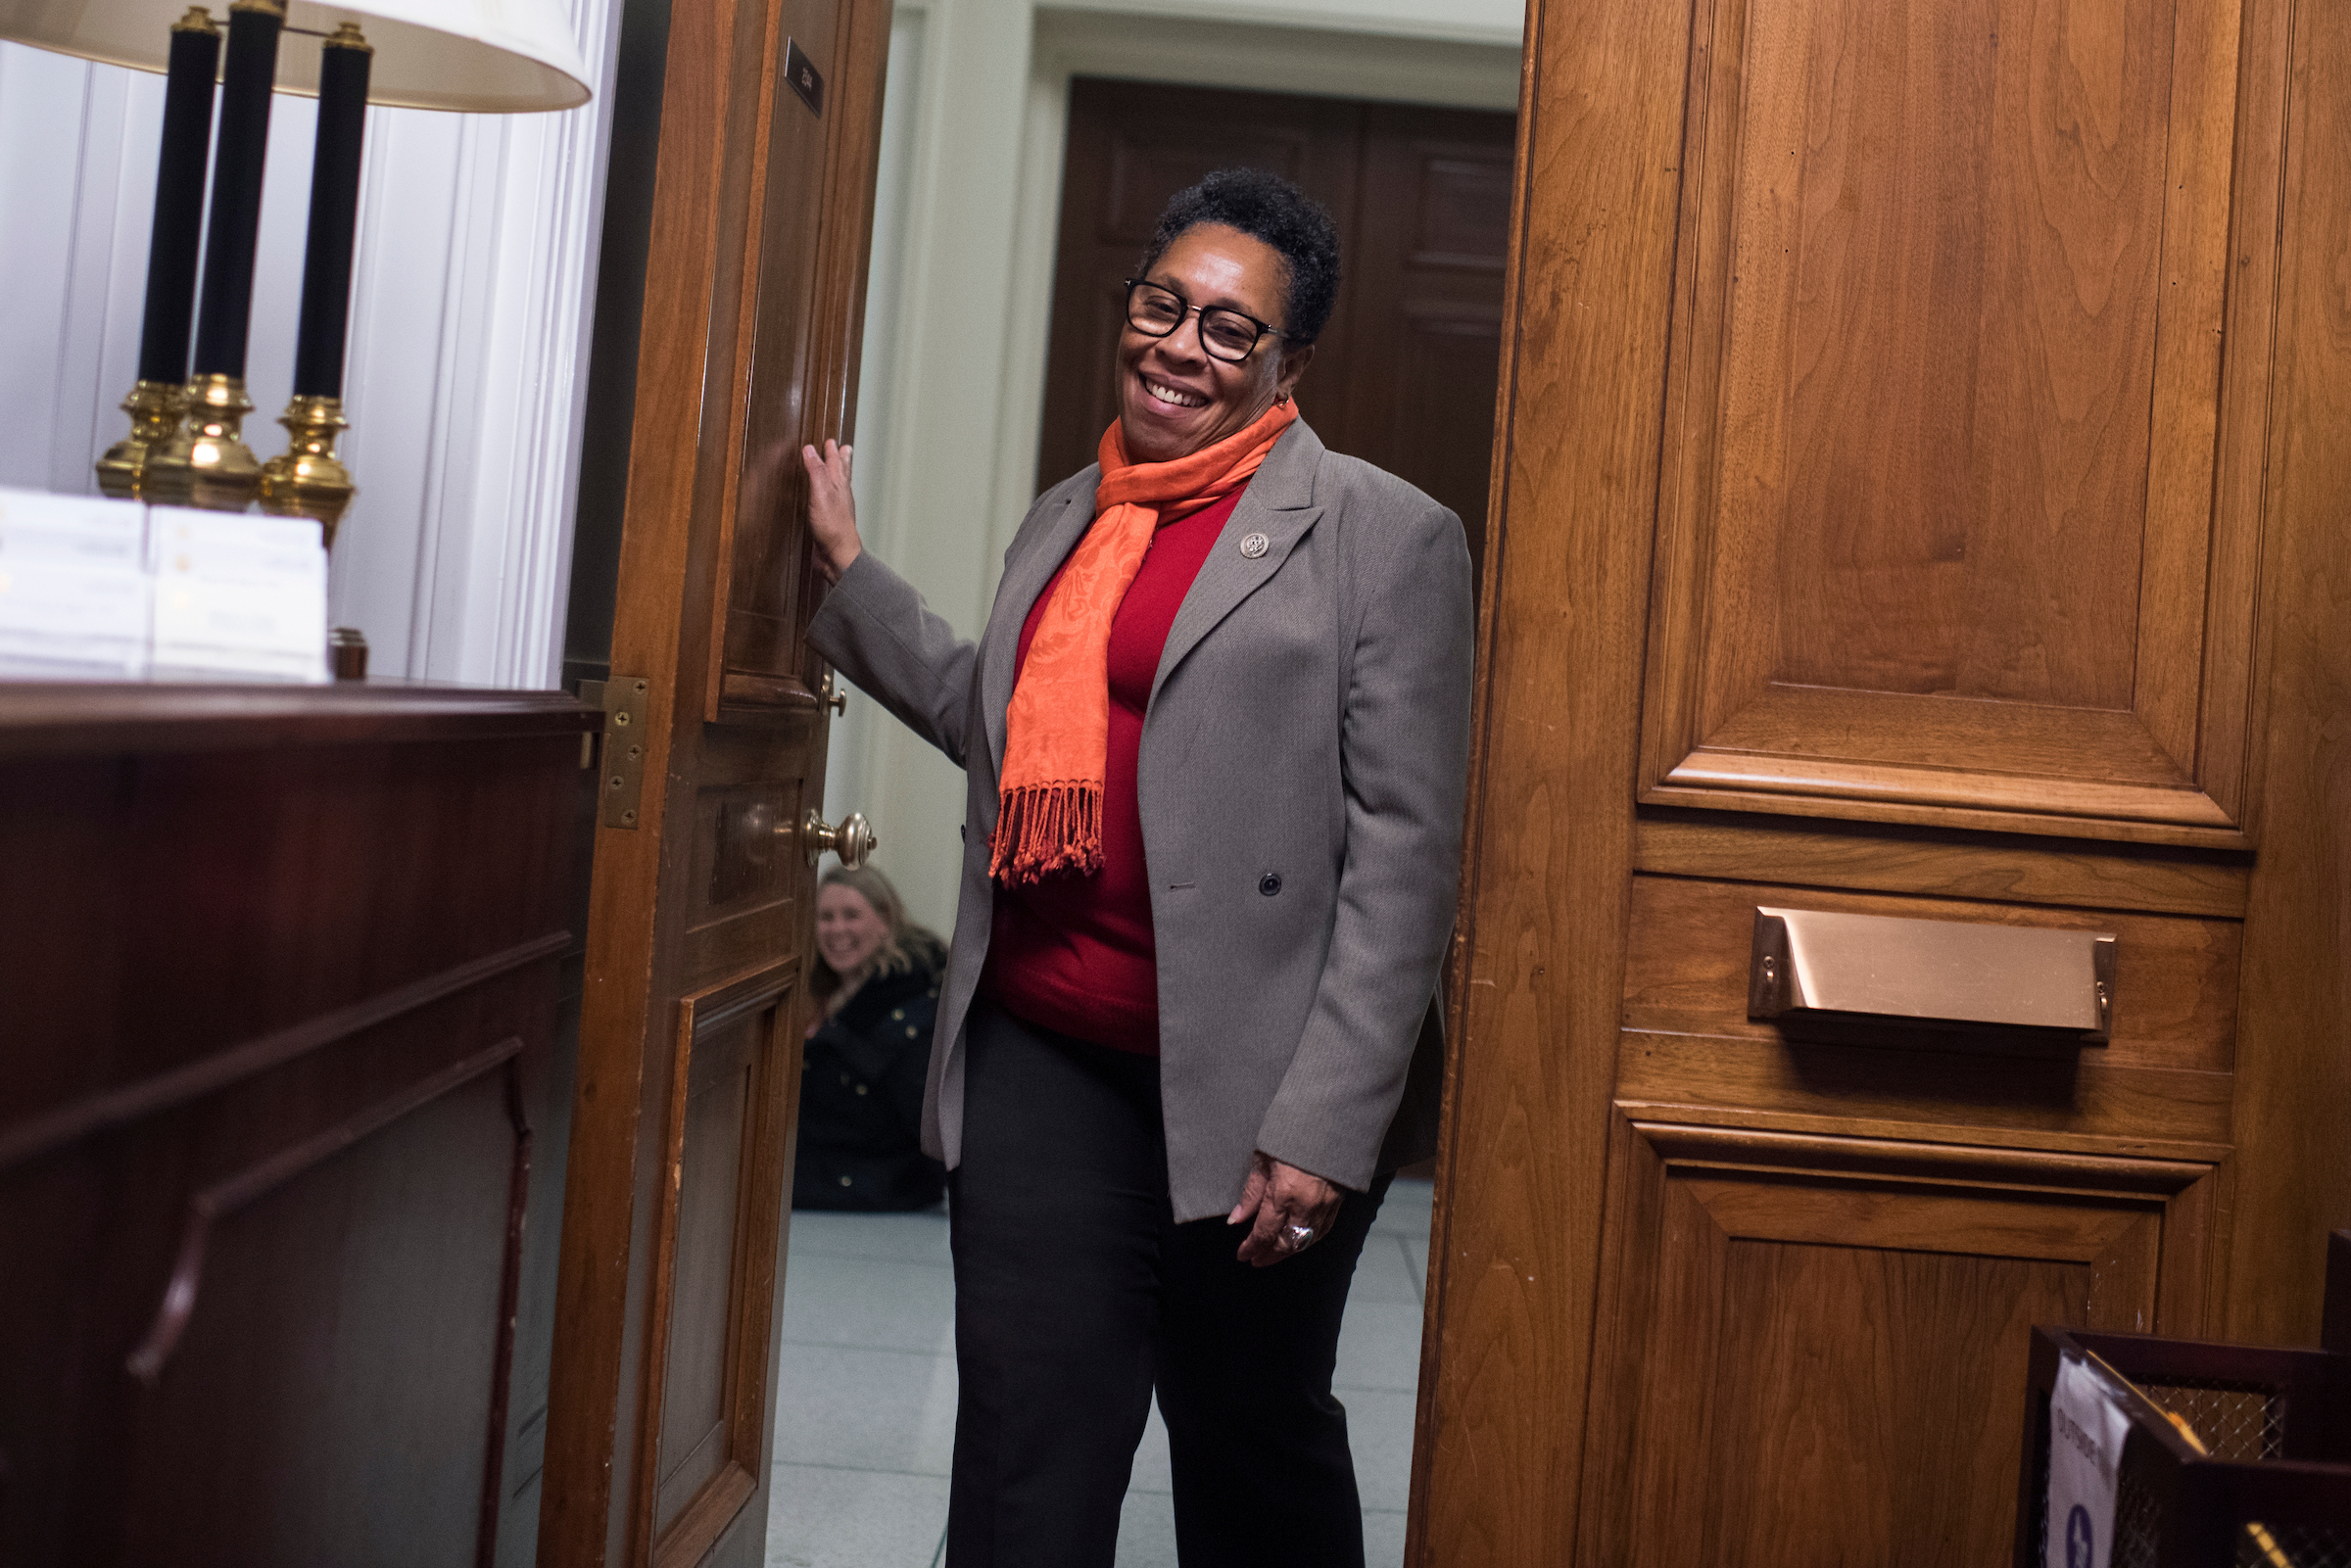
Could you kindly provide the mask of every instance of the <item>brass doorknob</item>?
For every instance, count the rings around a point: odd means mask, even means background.
[[[845,716],[847,693],[838,689],[836,673],[829,669],[825,674],[820,691],[820,706],[831,706],[839,716]]]
[[[853,869],[864,866],[878,846],[878,840],[862,814],[853,812],[844,817],[838,827],[828,827],[817,810],[809,809],[800,825],[799,835],[803,851],[810,865],[814,866],[827,851],[835,853],[844,866]]]

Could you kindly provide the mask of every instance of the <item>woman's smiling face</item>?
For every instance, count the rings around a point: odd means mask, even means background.
[[[853,975],[871,960],[888,935],[888,925],[867,899],[854,888],[840,882],[822,886],[817,901],[817,942],[824,961],[838,975]]]
[[[1170,334],[1156,339],[1128,324],[1118,350],[1119,413],[1128,455],[1133,461],[1164,462],[1195,451],[1245,429],[1297,383],[1313,354],[1312,345],[1292,345],[1269,332],[1241,363],[1227,362],[1206,354],[1199,339],[1199,316],[1192,312]],[[1185,230],[1146,271],[1145,280],[1174,292],[1192,308],[1228,308],[1278,328],[1286,324],[1286,267],[1280,253],[1261,240],[1222,224],[1204,223]]]

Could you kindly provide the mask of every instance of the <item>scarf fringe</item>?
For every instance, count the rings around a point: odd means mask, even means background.
[[[1001,807],[992,845],[991,877],[1012,885],[1036,882],[1047,876],[1069,871],[1087,876],[1101,869],[1102,856],[1100,809],[1103,785],[1089,782],[1053,782],[1005,788],[1001,796]]]

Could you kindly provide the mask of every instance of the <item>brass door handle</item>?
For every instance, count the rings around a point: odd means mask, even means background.
[[[836,854],[844,866],[853,869],[864,866],[878,847],[878,840],[862,814],[848,813],[837,828],[827,826],[817,810],[809,809],[799,827],[798,833],[803,851],[809,864],[814,866],[827,851]]]
[[[821,706],[831,706],[839,716],[845,716],[847,693],[838,689],[836,673],[828,669],[825,675],[819,694]]]

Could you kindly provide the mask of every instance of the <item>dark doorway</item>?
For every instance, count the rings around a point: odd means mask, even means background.
[[[1129,274],[1167,199],[1214,168],[1249,165],[1285,175],[1328,208],[1340,228],[1346,273],[1339,302],[1298,396],[1305,414],[1329,447],[1394,471],[1462,515],[1474,558],[1481,546],[1489,482],[1514,127],[1511,115],[1080,77],[1072,82],[1066,167],[1037,485],[1042,489],[1089,463],[1113,413],[1110,365],[1121,319],[1121,282]]]

